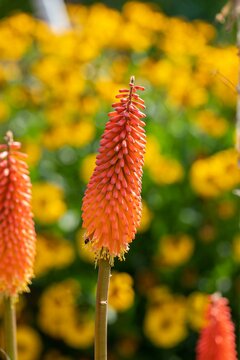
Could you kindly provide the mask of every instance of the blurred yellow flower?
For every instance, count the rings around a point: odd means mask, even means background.
[[[213,197],[221,195],[224,191],[230,190],[239,183],[240,179],[240,173],[239,169],[237,165],[237,151],[234,149],[228,149],[215,154],[207,158],[203,159],[196,160],[193,164],[190,173],[190,177],[192,186],[197,193],[203,196],[208,197]]]
[[[167,29],[168,22],[168,18],[164,14],[159,12],[156,6],[152,4],[146,4],[142,2],[134,1],[129,1],[124,4],[123,10],[123,16],[127,18],[131,22],[132,22],[145,29],[149,29],[154,31],[163,30]]]
[[[158,253],[155,257],[156,264],[165,266],[170,267],[178,266],[188,261],[192,255],[194,250],[194,243],[193,239],[189,236],[185,234],[179,235],[166,235],[161,238],[159,244],[159,249]]]
[[[67,344],[73,347],[80,348],[86,348],[93,344],[94,336],[94,322],[92,314],[87,310],[83,313],[79,312],[77,305],[77,298],[81,292],[79,283],[78,283],[71,278],[60,283],[54,284],[45,290],[40,299],[39,304],[39,311],[38,322],[42,330],[47,334],[55,338],[62,339]]]
[[[205,104],[208,99],[208,94],[205,88],[193,80],[192,72],[188,70],[190,69],[185,69],[182,67],[181,71],[178,72],[178,76],[174,78],[174,81],[170,83],[167,94],[167,99],[171,105],[180,106],[191,108],[191,107],[195,108]]]
[[[211,66],[213,76],[212,77],[212,88],[213,92],[224,104],[229,105],[235,105],[236,101],[237,92],[235,89],[236,80],[238,77],[238,59],[236,55],[236,50],[235,46],[230,46],[223,48],[211,48],[211,56],[207,57],[209,65]]]
[[[140,225],[139,224],[138,232],[145,232],[149,228],[153,215],[149,208],[144,200],[142,200],[142,215]]]
[[[220,137],[224,135],[228,129],[229,128],[228,124],[225,119],[216,115],[210,110],[203,110],[198,113],[195,120],[197,125],[201,131],[211,136],[216,137]]]
[[[92,345],[94,341],[94,329],[95,325],[93,317],[85,314],[81,313],[78,319],[74,318],[71,322],[68,323],[68,328],[65,334],[64,335],[64,339],[65,343],[74,348],[86,348]]]
[[[105,76],[102,76],[95,80],[95,88],[97,92],[102,99],[108,101],[106,102],[111,102],[115,101],[115,94],[117,94],[120,87],[124,88],[124,85],[112,81],[112,80]]]
[[[162,41],[160,45],[163,50],[171,57],[178,57],[178,58],[186,56],[188,57],[193,56],[201,56],[201,54],[205,48],[209,40],[213,38],[215,34],[215,29],[209,24],[204,23],[199,21],[195,22],[188,22],[179,18],[173,17],[168,19],[168,27],[165,36]],[[204,31],[199,31],[200,28],[204,29]],[[194,41],[191,40],[194,38]]]
[[[115,310],[120,312],[125,311],[130,308],[133,304],[134,300],[133,279],[132,278],[129,274],[125,273],[121,273],[113,272],[111,278],[110,282],[109,295],[109,305]]]
[[[188,321],[190,325],[193,329],[197,331],[201,330],[203,326],[204,326],[206,321],[205,316],[207,308],[209,301],[209,296],[206,294],[199,292],[194,292],[189,295],[189,296],[187,300],[187,310],[188,308],[187,315]]]
[[[147,139],[146,151],[145,158],[145,168],[148,169],[149,173],[152,178],[156,183],[161,185],[166,184],[171,184],[179,181],[183,178],[184,174],[184,170],[181,164],[177,160],[172,158],[168,158],[160,154],[160,146],[156,137],[150,134]]]
[[[55,150],[65,145],[69,145],[77,147],[82,147],[92,141],[95,135],[95,128],[92,122],[85,120],[80,120],[82,121],[70,124],[65,124],[52,126],[49,130],[45,132],[43,139],[43,143],[47,148],[51,150]]]
[[[76,298],[80,293],[80,287],[78,283],[72,279],[68,279],[59,283],[53,284],[44,291],[40,298],[39,303],[39,307],[38,322],[41,329],[47,334],[55,338],[63,338],[68,331],[68,324],[71,323],[76,316]]]
[[[39,222],[45,224],[50,224],[55,222],[63,215],[66,210],[66,206],[63,199],[63,193],[62,189],[58,186],[52,183],[43,182],[39,183],[34,183],[32,187],[32,206],[35,219]]]
[[[26,325],[19,325],[17,328],[17,343],[19,360],[36,360],[40,359],[40,355],[42,348],[42,342],[40,337],[36,331],[32,328]]]
[[[57,269],[63,268],[67,266],[72,263],[75,257],[74,249],[70,242],[66,240],[61,238],[57,238],[51,235],[49,236],[38,235],[37,237],[36,260],[35,258],[34,272],[36,276],[40,276],[54,268]]]
[[[31,37],[26,33],[21,33],[23,32],[18,30],[23,29],[24,25],[21,29],[21,27],[15,28],[15,20],[19,26],[19,17],[23,21],[23,25],[34,21],[32,17],[27,15],[21,14],[20,15],[16,15],[5,19],[1,21],[0,26],[0,31],[1,35],[0,40],[0,47],[1,59],[7,61],[15,61],[20,59],[26,52],[31,43]],[[14,43],[14,46],[10,46],[8,45]]]
[[[29,166],[34,166],[38,163],[41,156],[42,151],[41,146],[38,142],[35,142],[27,140],[22,143],[22,151],[26,153],[28,156],[26,160]]]
[[[153,300],[149,295],[149,306],[146,313],[144,321],[144,333],[151,341],[155,346],[166,348],[170,348],[176,345],[186,338],[187,334],[186,321],[186,302],[184,297],[172,295],[167,289],[163,288],[155,288],[152,293],[154,296]]]
[[[83,180],[86,184],[89,181],[94,169],[96,160],[96,153],[92,153],[94,154],[89,154],[85,157],[84,158],[81,163],[79,172],[81,180]]]
[[[175,159],[168,158],[160,155],[158,157],[152,160],[152,164],[148,169],[151,176],[153,180],[154,181],[158,184],[162,185],[163,184],[172,184],[176,182],[178,182],[182,179],[184,175],[184,171],[182,165]]]

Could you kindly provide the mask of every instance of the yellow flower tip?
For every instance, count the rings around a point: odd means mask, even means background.
[[[146,124],[140,119],[146,117],[139,109],[145,109],[144,102],[137,93],[137,90],[144,90],[143,86],[134,85],[134,77],[130,77],[130,89],[121,89],[116,97],[119,101],[112,105],[114,109],[109,115],[109,121],[107,122],[105,130],[100,142],[99,154],[97,155],[95,168],[89,182],[84,196],[82,209],[83,213],[83,228],[86,229],[85,239],[96,255],[96,259],[109,259],[112,264],[115,256],[122,260],[136,234],[136,230],[140,223],[142,207],[141,200],[141,182],[143,161],[145,150],[145,132],[143,128]]]
[[[5,137],[6,144],[0,145],[0,240],[0,255],[1,259],[0,266],[0,291],[9,296],[14,296],[24,291],[29,291],[28,286],[33,275],[33,263],[35,256],[35,247],[36,237],[32,215],[31,206],[31,185],[29,175],[28,167],[25,161],[26,155],[19,151],[22,144],[14,141],[12,132],[8,131]]]

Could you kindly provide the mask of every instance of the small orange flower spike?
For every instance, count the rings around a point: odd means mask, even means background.
[[[144,102],[135,91],[140,90],[144,90],[144,88],[134,84],[134,77],[131,77],[130,84],[130,89],[121,89],[116,97],[120,101],[113,104],[114,111],[110,112],[108,121],[100,142],[99,154],[97,156],[96,165],[92,176],[88,185],[84,196],[82,209],[83,226],[86,230],[85,241],[89,243],[91,247],[96,254],[96,260],[101,258],[108,259],[112,263],[114,257],[124,258],[124,254],[128,249],[128,244],[134,239],[141,216],[141,182],[143,161],[145,150],[145,132],[143,128],[146,124],[140,119],[146,117],[139,109],[145,109]]]
[[[202,331],[198,342],[196,351],[197,355],[196,360],[237,360],[237,355],[236,351],[235,342],[234,326],[231,319],[230,310],[228,304],[228,300],[222,297],[218,294],[213,294],[210,298],[206,316],[206,325]]]
[[[8,296],[14,296],[23,291],[28,289],[27,286],[33,274],[33,264],[35,253],[35,242],[36,238],[30,203],[31,199],[31,186],[27,164],[24,162],[26,155],[19,151],[21,144],[13,141],[12,133],[9,131],[6,135],[6,144],[0,146],[0,260],[0,292]]]

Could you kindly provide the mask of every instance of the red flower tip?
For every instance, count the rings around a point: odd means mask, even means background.
[[[83,214],[83,226],[86,230],[86,240],[96,254],[96,258],[109,258],[112,262],[115,255],[122,259],[125,253],[128,249],[128,244],[134,239],[141,216],[141,181],[146,139],[144,128],[145,124],[141,119],[146,116],[139,109],[145,109],[144,102],[137,93],[137,90],[144,90],[143,86],[134,85],[134,77],[130,77],[130,89],[121,89],[116,97],[119,100],[111,106],[115,109],[108,114],[109,118],[100,142],[99,154],[97,155],[95,168],[84,195],[82,208]]]
[[[196,351],[197,355],[196,360],[237,360],[237,355],[235,345],[235,341],[234,326],[231,319],[230,310],[227,299],[222,297],[217,293],[210,296],[208,308],[206,314],[206,325],[201,332]]]
[[[5,135],[6,144],[0,145],[0,260],[0,292],[4,293],[9,296],[13,296],[27,289],[27,286],[30,281],[33,274],[33,264],[35,252],[35,239],[36,239],[30,203],[31,199],[31,186],[27,164],[25,162],[26,155],[19,151],[21,144],[14,141],[12,133],[10,131]]]

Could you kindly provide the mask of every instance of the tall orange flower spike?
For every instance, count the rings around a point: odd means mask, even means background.
[[[36,239],[30,203],[31,199],[31,185],[29,175],[28,167],[25,161],[26,155],[19,151],[21,143],[13,141],[12,133],[8,131],[5,138],[6,144],[0,145],[0,260],[0,292],[8,296],[13,296],[27,289],[27,286],[33,274],[33,264],[35,252],[35,239]]]
[[[146,117],[139,109],[145,109],[144,102],[136,92],[145,89],[141,86],[134,85],[134,77],[130,78],[130,89],[121,89],[116,97],[119,101],[113,104],[114,111],[108,114],[109,118],[104,133],[101,138],[99,152],[96,159],[96,165],[84,196],[82,209],[83,213],[83,226],[86,230],[85,241],[89,243],[96,255],[96,259],[103,258],[108,258],[112,263],[114,257],[124,258],[124,254],[128,249],[128,244],[134,239],[141,216],[141,182],[143,161],[145,150],[145,132],[143,128],[146,124],[140,119]]]
[[[199,340],[197,346],[197,360],[237,360],[237,357],[235,345],[235,341],[234,326],[231,319],[230,310],[228,304],[228,300],[222,297],[218,294],[213,294],[210,298],[206,316],[206,325],[201,332]]]

